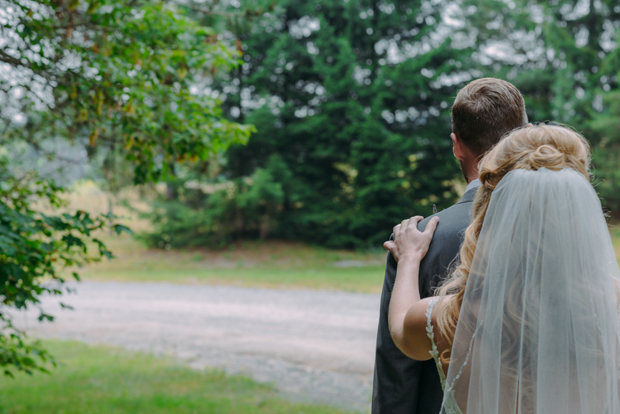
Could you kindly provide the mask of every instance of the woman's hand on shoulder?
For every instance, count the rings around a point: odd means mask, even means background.
[[[393,228],[394,236],[394,241],[386,241],[383,246],[392,253],[392,255],[397,262],[403,259],[421,261],[428,251],[429,246],[436,228],[439,221],[439,217],[435,216],[428,223],[424,232],[420,232],[417,228],[418,223],[423,220],[423,216],[415,216],[405,220]]]

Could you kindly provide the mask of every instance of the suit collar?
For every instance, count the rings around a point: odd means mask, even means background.
[[[466,191],[465,192],[457,204],[471,202],[473,202],[474,199],[477,191],[481,184],[479,180],[475,180],[468,184]]]

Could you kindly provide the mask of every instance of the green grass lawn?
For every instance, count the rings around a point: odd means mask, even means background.
[[[255,287],[330,290],[370,293],[380,292],[383,284],[385,253],[382,248],[373,252],[337,251],[295,242],[274,241],[262,242],[245,242],[233,245],[226,249],[216,251],[204,249],[174,250],[148,249],[138,241],[127,235],[119,237],[104,233],[96,236],[104,241],[118,258],[110,261],[106,260],[77,270],[83,280],[134,282],[163,282],[187,284],[212,284]],[[89,181],[77,184],[67,195],[70,211],[77,209],[88,211],[93,214],[106,213],[108,206],[108,195]],[[128,226],[137,233],[148,231],[152,226],[122,203],[115,203],[113,212],[119,216],[118,222]],[[150,207],[149,196],[143,198],[134,187],[123,192],[122,198],[138,210],[147,211]],[[364,266],[342,268],[333,266],[342,261],[354,261]]]
[[[170,251],[146,248],[139,242],[126,235],[120,237],[104,236],[104,240],[117,257],[111,261],[105,260],[78,271],[84,280],[144,282],[167,282],[189,284],[221,284],[238,286],[280,288],[297,288],[372,293],[380,292],[383,284],[385,253],[381,251],[371,252],[337,251],[291,242],[247,242],[219,251],[196,249],[192,250]],[[355,262],[356,267],[336,267],[344,261]]]
[[[199,250],[169,251],[145,248],[142,244],[127,235],[121,237],[105,236],[104,240],[118,257],[110,261],[105,260],[80,270],[81,277],[86,280],[142,282],[164,282],[188,284],[203,284],[277,288],[299,288],[321,290],[334,290],[367,293],[381,293],[384,274],[385,253],[381,251],[371,252],[337,251],[291,242],[246,242],[220,251]],[[611,225],[610,232],[616,255],[620,259],[620,228],[616,225]],[[359,267],[335,267],[343,261],[352,261],[364,265]]]
[[[105,234],[101,236],[118,258],[111,261],[103,261],[79,270],[84,280],[142,282],[164,282],[188,284],[212,284],[254,287],[332,290],[367,293],[380,293],[383,285],[385,253],[382,249],[372,252],[361,252],[327,249],[294,242],[273,241],[265,242],[244,242],[219,251],[200,249],[173,251],[149,249],[129,236],[116,237]],[[92,183],[84,183],[69,194],[72,208],[80,208],[95,213],[104,212],[107,205],[107,196]],[[151,227],[147,222],[138,219],[134,213],[119,205],[114,210],[122,217],[120,221],[138,232],[147,230]],[[148,204],[134,189],[124,196],[135,206],[142,210],[148,209]],[[609,226],[617,258],[620,258],[620,224],[615,223]],[[365,266],[343,268],[334,266],[342,261],[355,261]]]
[[[200,371],[189,369],[168,359],[108,347],[90,346],[76,342],[62,341],[47,341],[46,346],[57,358],[58,367],[52,370],[52,375],[36,374],[32,377],[19,373],[15,379],[0,377],[0,414],[121,414],[195,413],[206,414],[295,414],[343,414],[347,412],[330,407],[291,403],[278,397],[274,388],[240,376],[231,376],[218,371]]]

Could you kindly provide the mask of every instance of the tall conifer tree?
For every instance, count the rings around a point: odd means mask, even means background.
[[[593,162],[597,188],[605,203],[616,215],[620,210],[620,165],[617,160],[620,153],[620,141],[617,137],[620,112],[617,102],[620,86],[618,80],[619,56],[617,51],[620,26],[620,4],[615,0],[558,0],[548,1],[514,0],[499,1],[489,0],[466,0],[460,4],[458,12],[463,23],[463,36],[469,38],[479,46],[478,60],[487,65],[484,73],[507,77],[524,93],[530,117],[533,121],[554,121],[569,124],[585,135],[593,145]]]
[[[258,131],[247,146],[235,146],[228,151],[225,172],[232,179],[250,175],[258,167],[266,168],[282,186],[285,196],[276,231],[279,236],[301,239],[335,247],[377,244],[388,237],[393,225],[414,214],[430,215],[433,203],[445,208],[458,198],[453,185],[460,175],[451,150],[449,109],[459,86],[472,78],[471,50],[449,37],[451,28],[443,17],[447,1],[368,1],[283,0],[271,19],[260,21],[242,38],[245,62],[233,87],[227,86],[226,106],[234,119],[255,124]]]

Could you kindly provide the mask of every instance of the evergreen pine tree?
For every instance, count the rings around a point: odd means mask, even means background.
[[[244,64],[235,83],[233,97],[227,93],[226,104],[233,119],[254,124],[258,131],[247,146],[234,146],[227,151],[225,173],[232,179],[251,175],[257,167],[266,168],[281,185],[285,196],[275,235],[315,242],[334,247],[351,247],[379,243],[388,237],[393,225],[414,214],[430,215],[433,203],[444,209],[458,198],[453,185],[461,176],[451,151],[449,109],[459,86],[472,78],[470,48],[455,45],[449,34],[450,28],[441,17],[446,1],[346,1],[338,2],[285,0],[277,4],[281,11],[266,21],[258,22],[243,39]]]

